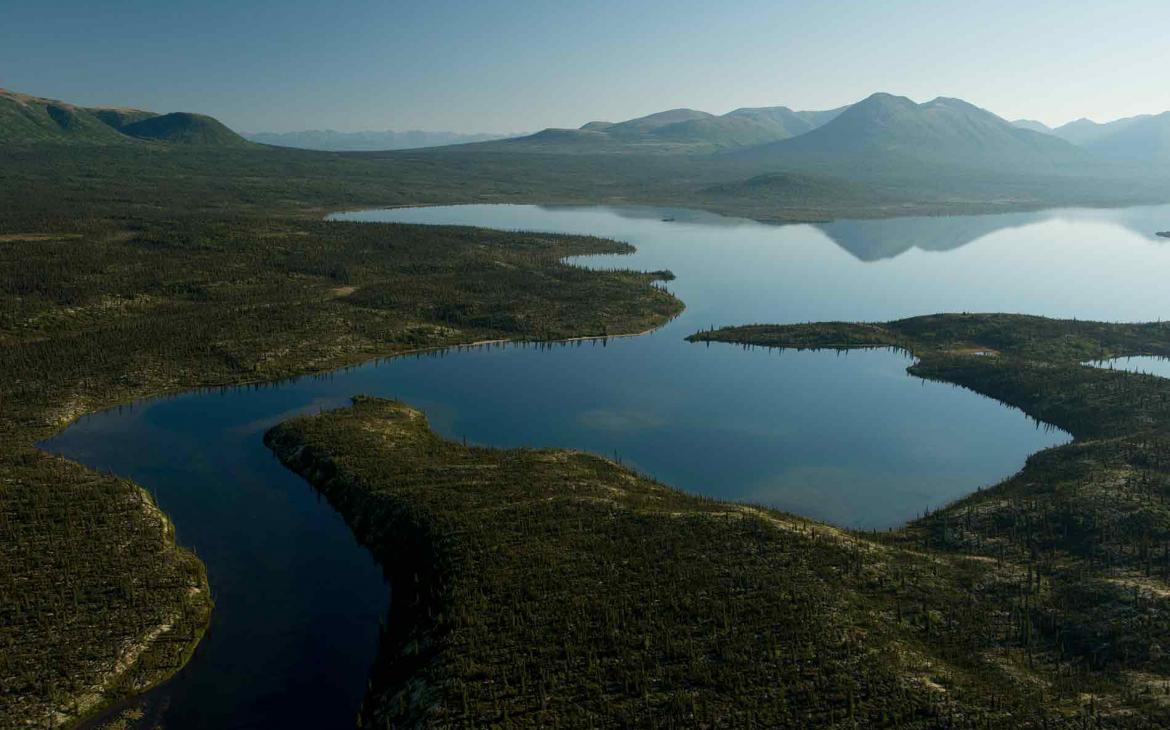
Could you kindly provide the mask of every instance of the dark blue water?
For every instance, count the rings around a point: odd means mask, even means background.
[[[347,213],[347,219],[467,224],[605,235],[636,244],[633,257],[586,257],[584,265],[673,270],[679,277],[670,287],[689,305],[683,316],[651,335],[554,347],[497,346],[402,358],[273,386],[188,394],[85,417],[46,444],[50,450],[136,480],[150,489],[176,524],[180,543],[193,547],[208,566],[216,606],[211,631],[190,666],[150,698],[169,728],[351,727],[375,648],[377,620],[389,597],[378,570],[338,518],[302,481],[280,468],[260,442],[265,428],[293,414],[342,405],[355,393],[396,397],[425,410],[436,428],[450,437],[487,444],[573,447],[602,453],[689,491],[775,506],[853,527],[888,528],[1015,472],[1028,454],[1067,438],[970,391],[909,377],[907,356],[887,351],[781,353],[683,342],[686,335],[711,325],[832,319],[877,320],[942,311],[1010,311],[1119,320],[1163,318],[1170,309],[1170,288],[1161,286],[1170,261],[1170,247],[1152,235],[1170,220],[1170,208],[916,219],[776,227],[678,210],[469,206]]]
[[[95,468],[112,471],[144,485],[175,522],[179,544],[193,548],[207,566],[215,607],[210,628],[189,665],[175,678],[147,696],[151,719],[160,719],[168,729],[203,728],[352,727],[376,648],[379,619],[387,610],[389,594],[380,569],[356,541],[342,520],[301,478],[284,469],[262,445],[263,431],[283,418],[293,391],[259,388],[244,391],[194,393],[136,404],[85,419],[52,440],[47,447]],[[308,394],[294,406],[311,409],[315,398]]]

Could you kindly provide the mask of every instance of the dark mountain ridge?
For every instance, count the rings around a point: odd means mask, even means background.
[[[139,139],[163,141],[173,143],[201,145],[224,145],[237,146],[249,144],[246,140],[212,117],[198,114],[178,112],[148,117],[122,127],[122,133]]]

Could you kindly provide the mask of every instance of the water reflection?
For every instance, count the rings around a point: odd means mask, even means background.
[[[437,430],[450,437],[499,446],[531,445],[579,448],[610,456],[678,487],[712,496],[768,504],[852,527],[890,527],[1015,472],[1028,454],[1067,438],[973,392],[907,376],[908,356],[891,351],[781,352],[685,343],[684,336],[709,325],[820,320],[882,320],[941,311],[1007,311],[1114,320],[1156,319],[1170,311],[1169,247],[1152,242],[1152,232],[1169,227],[1170,207],[1124,211],[1068,211],[983,218],[917,219],[776,227],[697,212],[664,209],[544,208],[529,206],[463,206],[350,213],[345,219],[459,224],[601,235],[628,241],[639,247],[632,257],[584,257],[580,265],[673,270],[679,278],[669,285],[688,305],[679,319],[649,336],[550,347],[512,346],[459,349],[429,356],[402,358],[264,387],[188,393],[86,417],[46,444],[50,450],[136,480],[150,489],[174,520],[180,543],[193,547],[207,564],[217,605],[211,632],[190,666],[156,693],[160,715],[168,728],[337,726],[349,724],[362,695],[387,592],[376,567],[338,518],[301,480],[279,466],[260,443],[264,428],[292,414],[340,405],[357,393],[399,398],[424,410]]]
[[[1106,369],[1124,371],[1170,378],[1170,358],[1155,356],[1129,356],[1089,363],[1093,366]]]

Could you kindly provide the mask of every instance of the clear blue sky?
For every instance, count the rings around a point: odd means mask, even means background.
[[[82,103],[207,112],[241,131],[408,129],[501,132],[579,125],[592,119],[618,120],[681,105],[721,113],[739,106],[785,105],[803,109],[832,108],[883,89],[922,101],[941,95],[962,97],[1008,118],[1030,117],[1052,124],[1086,116],[1099,120],[1170,109],[1170,3],[1165,0],[983,0],[976,2],[897,0],[782,1],[596,0],[589,2],[490,0],[336,1],[286,0],[0,0],[0,87]]]

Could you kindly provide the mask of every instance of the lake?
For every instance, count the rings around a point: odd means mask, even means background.
[[[1161,377],[1170,378],[1170,359],[1156,356],[1130,356],[1092,362],[1090,364],[1096,367],[1125,371]]]
[[[355,393],[394,397],[424,410],[437,430],[450,437],[488,445],[569,447],[601,453],[690,492],[773,506],[849,527],[887,529],[1016,472],[1030,453],[1066,441],[1068,436],[967,390],[910,377],[906,354],[884,350],[797,353],[686,343],[684,336],[713,325],[824,320],[880,320],[945,311],[1000,311],[1124,321],[1162,318],[1170,309],[1163,271],[1170,270],[1170,242],[1153,235],[1170,221],[1170,206],[1103,211],[1075,210],[989,216],[855,221],[777,227],[686,210],[493,206],[458,206],[344,213],[336,219],[454,224],[599,235],[627,241],[639,248],[634,255],[579,258],[581,266],[672,270],[679,277],[668,285],[688,306],[679,318],[650,335],[552,346],[494,346],[399,358],[281,384],[188,393],[86,416],[44,445],[46,449],[132,479],[147,487],[176,524],[178,539],[207,563],[216,608],[210,631],[188,668],[149,696],[150,712],[169,728],[270,727],[352,727],[389,595],[379,570],[338,517],[303,481],[282,469],[261,443],[264,430],[290,415],[343,405]]]

